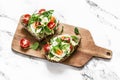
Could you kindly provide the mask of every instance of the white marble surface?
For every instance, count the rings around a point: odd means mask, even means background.
[[[0,0],[0,80],[69,80],[120,80],[120,28],[120,8],[119,10],[120,4],[119,6],[120,1],[118,0]],[[27,13],[31,13],[40,8],[53,9],[59,12],[65,19],[65,23],[81,27],[88,29],[91,33],[96,44],[102,47],[104,47],[112,50],[113,52],[113,56],[111,60],[109,60],[98,58],[94,58],[87,64],[82,68],[77,68],[61,64],[52,63],[41,59],[30,57],[16,53],[11,50],[11,44],[13,37],[14,34],[18,24],[19,19],[21,15]]]

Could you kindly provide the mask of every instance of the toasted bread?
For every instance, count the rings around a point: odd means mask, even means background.
[[[73,36],[74,35],[71,36],[67,34],[63,35],[59,35],[50,40],[50,50],[46,53],[46,57],[49,61],[56,62],[63,62],[64,61],[73,54],[79,45],[81,39],[80,35],[79,37],[75,35]]]
[[[21,22],[24,26],[25,29],[33,36],[39,41],[40,41],[49,36],[51,36],[55,34],[57,30],[59,23],[59,22],[55,17],[53,14],[54,12],[54,10],[49,10],[42,13],[43,14],[33,13],[30,17],[28,23],[26,24],[22,21]],[[24,19],[24,16],[22,17],[23,19],[22,20]],[[54,20],[53,18],[54,16]]]

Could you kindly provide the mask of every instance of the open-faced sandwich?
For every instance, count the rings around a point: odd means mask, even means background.
[[[54,12],[54,10],[50,10],[46,11],[45,9],[42,9],[36,13],[34,13],[31,15],[27,14],[23,15],[22,20],[23,21],[21,21],[24,26],[25,29],[30,33],[38,40],[40,41],[41,40],[51,35],[54,35],[57,29],[59,22],[55,17],[53,14]]]
[[[54,14],[54,10],[50,10],[46,11],[45,9],[41,9],[38,13],[34,13],[31,15],[27,14],[22,16],[22,21],[21,21],[24,26],[25,29],[30,33],[38,40],[40,41],[44,39],[45,38],[49,38],[47,37],[52,35],[56,36],[54,37],[53,38],[48,41],[50,41],[49,44],[44,45],[45,55],[48,60],[56,62],[61,62],[65,60],[76,50],[78,45],[79,45],[81,38],[81,36],[77,34],[79,34],[79,32],[77,28],[74,29],[74,31],[76,35],[66,34],[59,35],[55,35],[55,33],[57,30],[59,23],[59,22],[56,17],[52,14]],[[23,38],[20,42],[21,44],[20,46],[25,49],[27,48],[28,50],[28,47],[33,49],[37,49],[36,46],[36,44],[38,48],[39,43],[32,44],[34,45],[32,46],[31,46],[27,44],[28,40],[24,39]],[[62,25],[62,29],[60,33],[63,32],[63,27]]]
[[[65,35],[60,35],[55,37],[50,40],[50,43],[45,45],[44,48],[46,52],[46,58],[51,61],[57,62],[61,62],[67,59],[76,49],[80,42],[80,40],[81,38],[75,35],[72,36],[68,34],[63,34]]]

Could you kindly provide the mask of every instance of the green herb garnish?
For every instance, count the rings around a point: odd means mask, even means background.
[[[78,37],[74,36],[71,36],[73,41],[75,41],[77,43],[79,41]]]
[[[48,10],[50,11],[46,11],[41,14],[42,15],[45,17],[49,17],[47,18],[50,19],[54,11],[55,10]]]
[[[52,53],[49,53],[49,56],[50,58],[54,56]]]
[[[56,40],[58,44],[59,43],[61,42],[61,38],[57,38]]]
[[[42,21],[39,19],[39,15],[35,14],[32,14],[32,15],[29,20],[28,25],[29,25],[37,21]]]
[[[77,35],[80,34],[78,28],[76,26],[74,29],[74,33]]]
[[[46,25],[44,28],[44,32],[48,35],[50,35],[52,32],[51,28],[50,30]]]
[[[40,43],[44,45],[48,43],[46,41],[42,41],[42,42]]]
[[[62,26],[62,30],[61,30],[60,34],[62,34],[64,29],[64,26]]]
[[[36,42],[34,43],[29,47],[32,49],[37,50],[39,46],[39,44],[40,43]]]
[[[61,44],[61,49],[64,50],[65,50],[70,47],[70,44],[63,44],[62,46]]]

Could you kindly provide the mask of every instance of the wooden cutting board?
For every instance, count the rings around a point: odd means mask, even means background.
[[[90,33],[88,30],[82,28],[78,28],[82,38],[81,41],[81,42],[78,48],[68,59],[61,63],[77,67],[81,67],[85,65],[93,56],[98,57],[110,59],[112,56],[112,51],[107,49],[96,46]],[[37,41],[34,37],[29,34],[23,27],[25,27],[20,23],[21,21],[20,19],[20,21],[17,28],[15,33],[14,36],[12,43],[12,47],[11,45],[13,51],[20,52],[18,53],[23,54],[35,57],[42,58],[42,59],[46,59],[45,57],[45,53],[43,49],[44,48],[36,50],[30,49],[27,50],[20,47],[19,42],[21,38],[26,38],[32,42],[30,43],[33,43]],[[64,26],[64,29],[63,34],[69,34],[73,35],[71,34],[75,35],[74,31],[74,27],[76,27],[71,25],[61,23],[60,25],[61,26],[59,27]],[[42,42],[43,41],[39,42],[42,43]]]

